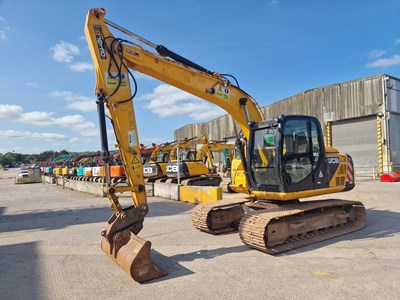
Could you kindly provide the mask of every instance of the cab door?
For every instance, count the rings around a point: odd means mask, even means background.
[[[294,192],[329,187],[329,182],[323,137],[321,127],[317,118],[306,116],[287,116],[282,119],[281,128],[280,154],[281,174],[280,174],[284,192]]]

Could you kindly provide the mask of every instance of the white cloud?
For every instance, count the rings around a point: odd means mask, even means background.
[[[388,52],[384,50],[374,49],[376,50],[372,50],[369,54],[368,52],[368,58],[372,60],[375,59],[376,59],[386,54]]]
[[[68,115],[58,118],[54,117],[52,112],[35,111],[29,112],[23,112],[22,107],[15,105],[4,104],[0,104],[0,120],[11,120],[22,123],[37,126],[53,126],[65,128],[69,128],[74,131],[78,132],[82,135],[86,136],[93,135],[96,130],[96,127],[94,123],[89,121],[82,116],[77,114],[73,115]]]
[[[162,139],[155,137],[151,138],[146,138],[140,139],[140,142],[146,145],[148,145],[152,143],[160,144],[162,141]]]
[[[68,101],[67,107],[71,109],[86,112],[92,111],[96,111],[97,107],[94,98],[78,94],[68,91],[54,91],[48,95],[52,97],[66,99],[64,100]]]
[[[372,62],[367,64],[366,67],[371,68],[388,68],[396,65],[400,65],[400,55],[394,55],[388,58],[381,58],[376,60]]]
[[[26,85],[27,87],[36,88],[39,86],[37,82],[35,81],[29,81],[31,82],[27,82]]]
[[[67,64],[72,71],[76,72],[80,72],[93,71],[95,66],[91,63],[83,62],[75,62],[75,58],[80,54],[80,49],[75,45],[64,41],[60,41],[60,42],[56,44],[52,47],[51,46],[49,50],[54,61]]]
[[[94,139],[88,138],[84,140],[83,139],[83,143],[88,144],[92,144],[90,145],[95,144],[99,142],[97,141],[92,140]]]
[[[83,101],[79,102],[75,102],[67,104],[67,108],[84,112],[95,111],[96,111],[97,107],[95,102],[93,101]]]
[[[78,55],[80,51],[78,47],[70,43],[64,42],[65,41],[61,41],[51,48],[50,46],[50,51],[52,55],[52,57],[56,62],[65,63],[71,63],[76,55]]]
[[[17,121],[37,126],[49,126],[54,125],[52,120],[54,119],[50,116],[54,113],[48,112],[44,112],[34,111],[32,112],[22,113],[20,117]]]
[[[87,135],[87,131],[90,131],[96,128],[95,124],[87,120],[81,115],[68,115],[58,118],[52,117],[53,113],[49,112],[41,112],[35,111],[21,114],[21,117],[17,121],[37,126],[54,126],[61,127],[65,128],[66,127],[78,132],[82,135]]]
[[[98,138],[99,134],[100,136],[99,129],[93,128],[91,129],[85,130],[79,133],[83,136],[97,136]]]
[[[4,40],[3,41],[7,40],[7,33],[10,29],[11,28],[7,26],[7,21],[2,17],[0,17],[0,40]]]
[[[154,89],[151,93],[143,95],[140,99],[149,101],[145,106],[145,107],[158,115],[162,118],[184,115],[189,117],[197,121],[210,119],[224,114],[225,112],[220,108],[214,105],[212,105],[190,94],[169,85],[161,84]]]
[[[364,67],[371,68],[387,68],[392,67],[398,65],[400,65],[400,56],[399,54],[395,54],[391,55],[391,50],[387,51],[385,50],[375,49],[368,53],[368,59],[372,61],[368,63]],[[400,45],[400,38],[398,38],[394,40],[394,44],[399,45]]]
[[[0,30],[0,40],[4,40],[3,41],[7,40],[7,36],[5,31],[4,30]]]
[[[66,136],[62,134],[52,133],[43,133],[37,132],[23,131],[7,130],[5,131],[0,131],[0,138],[4,138],[25,139],[35,140],[56,141],[63,141],[68,140]]]
[[[272,0],[268,3],[272,6],[274,6],[278,5],[278,0]]]
[[[93,71],[94,69],[94,65],[90,63],[83,62],[79,62],[79,63],[70,64],[69,66],[72,71],[79,72]]]
[[[20,117],[20,115],[23,111],[22,107],[18,106],[19,105],[0,104],[0,120],[9,120],[16,119]]]
[[[64,98],[65,100],[72,101],[86,101],[90,100],[94,102],[95,101],[93,98],[86,96],[78,94],[68,91],[57,91],[57,90],[55,91],[50,93],[49,96],[53,97]]]

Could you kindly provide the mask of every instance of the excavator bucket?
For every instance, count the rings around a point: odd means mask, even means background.
[[[102,250],[127,273],[136,281],[140,283],[167,275],[168,274],[155,265],[152,261],[150,256],[151,242],[145,240],[135,235],[128,229],[116,233],[113,238],[113,245],[111,245],[107,238],[103,238],[101,245]]]

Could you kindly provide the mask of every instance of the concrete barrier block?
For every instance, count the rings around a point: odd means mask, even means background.
[[[207,202],[214,202],[220,200],[222,200],[222,188],[220,187],[193,186],[181,186],[180,189],[180,201],[188,202],[197,204]]]
[[[150,197],[154,196],[154,183],[152,182],[149,182],[145,183],[145,186],[146,196]]]
[[[43,176],[43,183],[54,184],[56,183],[56,181],[54,177],[52,176]]]
[[[154,196],[166,198],[174,200],[179,200],[179,187],[177,184],[169,183],[155,182],[154,185]]]

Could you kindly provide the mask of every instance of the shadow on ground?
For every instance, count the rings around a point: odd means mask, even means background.
[[[239,245],[241,246],[226,247],[208,250],[201,250],[189,253],[179,254],[172,256],[166,256],[154,250],[151,250],[152,259],[155,264],[160,267],[169,273],[164,277],[158,278],[149,282],[164,281],[193,274],[194,272],[184,267],[181,263],[184,262],[193,261],[199,259],[212,259],[216,257],[232,253],[238,253],[248,251],[252,251],[252,249],[244,245]]]
[[[29,242],[31,243],[11,244],[13,245],[0,246],[0,283],[1,299],[30,299],[34,300],[43,298],[41,287],[39,269],[39,258],[37,254],[37,242]]]
[[[105,207],[90,207],[73,209],[53,210],[40,211],[12,214],[4,214],[5,207],[0,207],[0,232],[9,232],[25,230],[43,229],[47,230],[64,228],[68,226],[93,223],[102,222],[106,223],[113,213],[113,211]],[[159,202],[153,202],[149,203],[150,209],[146,219],[180,214],[184,213],[192,209],[194,206],[186,203],[177,203],[171,200],[171,203]]]

